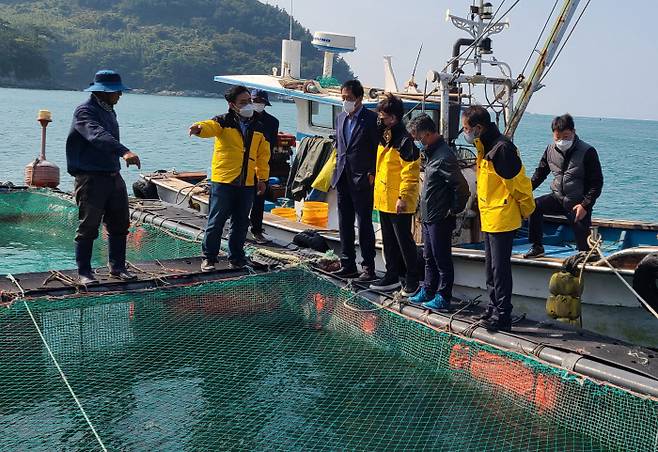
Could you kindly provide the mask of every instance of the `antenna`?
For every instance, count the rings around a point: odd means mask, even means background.
[[[422,41],[421,43],[418,54],[417,53],[417,58],[416,58],[412,73],[412,80],[415,76],[415,72],[416,74],[417,67],[422,50],[423,46],[423,45]]]
[[[412,93],[416,94],[420,93],[418,90],[418,86],[415,81],[415,76],[419,60],[423,47],[423,43],[421,43],[415,62],[411,76],[411,77],[407,82],[405,88],[405,93]]]
[[[289,23],[289,40],[292,40],[292,36],[293,20],[293,0],[291,0],[290,3]]]

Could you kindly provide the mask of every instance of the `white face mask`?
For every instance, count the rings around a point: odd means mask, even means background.
[[[565,151],[571,148],[574,142],[573,138],[572,140],[557,140],[555,141],[555,145],[559,150],[564,151]]]
[[[473,144],[476,137],[475,136],[475,131],[472,129],[470,134],[467,134],[464,130],[463,134],[465,141],[470,144]]]
[[[254,110],[258,113],[262,113],[264,110],[266,106],[265,104],[261,103],[254,103],[253,106]]]
[[[355,109],[356,102],[354,101],[343,100],[343,111],[348,114],[351,114]]]
[[[243,117],[244,118],[250,118],[253,116],[254,112],[254,105],[252,104],[247,104],[239,110],[239,115]]]

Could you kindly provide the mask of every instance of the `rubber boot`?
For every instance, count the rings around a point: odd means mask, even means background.
[[[79,240],[75,242],[75,250],[76,262],[78,270],[79,275],[92,275],[91,261],[93,248],[93,240]]]
[[[110,272],[114,273],[118,273],[126,270],[126,242],[127,236],[123,235],[109,235],[108,240],[108,259]]]

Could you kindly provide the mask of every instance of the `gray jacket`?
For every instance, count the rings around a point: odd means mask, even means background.
[[[442,138],[422,151],[425,156],[424,178],[420,200],[420,212],[422,223],[435,223],[445,218],[449,215],[456,215],[463,211],[470,196],[468,185],[460,169],[455,154]]]

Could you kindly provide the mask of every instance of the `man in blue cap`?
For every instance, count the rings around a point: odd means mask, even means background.
[[[76,247],[76,260],[80,283],[86,285],[98,282],[92,273],[91,260],[94,240],[98,237],[98,232],[102,221],[108,233],[109,262],[110,276],[122,280],[136,279],[126,268],[126,239],[129,227],[129,210],[127,189],[124,181],[120,174],[120,157],[126,161],[127,166],[134,165],[141,169],[140,158],[120,142],[119,127],[114,108],[124,91],[130,90],[123,84],[119,74],[110,70],[100,70],[95,75],[94,81],[85,91],[92,93],[88,100],[76,108],[66,144],[67,172],[75,177],[75,197],[79,210],[79,223],[75,239]]]
[[[266,106],[271,106],[269,100],[267,90],[256,89],[251,91],[252,102],[254,106],[255,118],[261,122],[264,136],[270,147],[270,164],[277,142],[279,126],[279,120],[264,110]],[[263,216],[265,199],[269,196],[271,192],[268,184],[265,193],[261,194],[256,193],[250,216],[251,230],[255,242],[259,244],[264,244],[270,241],[263,235],[264,231],[263,224]]]

